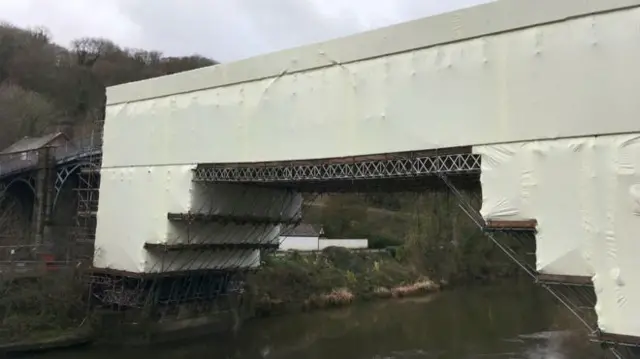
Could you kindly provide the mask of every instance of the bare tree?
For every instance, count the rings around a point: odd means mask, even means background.
[[[72,41],[72,51],[75,53],[78,65],[85,67],[92,67],[97,62],[100,57],[110,53],[121,52],[119,47],[109,40],[101,38],[86,38],[86,37]]]

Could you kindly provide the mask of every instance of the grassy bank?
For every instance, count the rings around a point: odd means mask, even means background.
[[[68,337],[69,333],[88,328],[90,315],[87,304],[87,289],[80,274],[72,270],[64,270],[59,272],[36,278],[24,278],[9,280],[5,277],[0,283],[0,343],[32,342],[42,340],[53,340],[59,337]]]
[[[280,256],[268,256],[261,270],[249,277],[247,284],[247,305],[259,316],[281,313],[293,310],[307,310],[346,305],[356,300],[369,300],[375,298],[407,296],[439,290],[439,285],[428,279],[412,266],[398,261],[388,252],[371,253],[367,252],[353,252],[340,248],[328,248],[323,251],[309,254],[290,253]]]

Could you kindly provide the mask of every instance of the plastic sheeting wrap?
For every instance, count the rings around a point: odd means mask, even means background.
[[[582,159],[584,153],[585,140],[558,140],[536,142],[481,146],[474,147],[474,152],[482,155],[482,172],[481,176],[483,195],[482,215],[487,219],[502,219],[507,220],[534,219],[538,220],[537,251],[537,269],[541,272],[550,274],[592,276],[593,271],[587,261],[586,245],[586,229],[583,223],[583,193],[588,189],[583,182]]]
[[[640,282],[637,278],[640,268],[636,255],[640,252],[640,151],[640,134],[634,134],[476,146],[474,152],[482,155],[482,176],[483,203],[481,212],[485,219],[534,219],[538,220],[537,249],[537,268],[539,272],[558,275],[592,276],[597,296],[596,310],[600,329],[609,333],[640,336],[640,322],[635,320],[640,302]]]
[[[100,199],[97,216],[94,267],[136,272],[144,272],[155,266],[143,246],[146,241],[157,242],[166,239],[168,229],[167,212],[187,212],[190,208],[190,192],[193,185],[191,181],[194,166],[188,166],[101,168]],[[106,157],[112,148],[117,151],[116,144],[105,143],[104,150]]]
[[[635,94],[640,93],[640,71],[628,71],[640,62],[640,43],[636,35],[640,9],[633,8],[581,17],[571,17],[588,8],[626,6],[640,1],[599,0],[589,1],[501,1],[458,12],[425,19],[323,44],[109,88],[107,95],[107,121],[111,127],[104,130],[105,142],[117,142],[123,152],[103,157],[105,165],[131,165],[281,161],[377,154],[484,144],[637,131],[640,106]],[[542,22],[559,14],[562,21],[522,29],[523,23]],[[307,71],[295,72],[303,64],[317,64]],[[488,26],[501,32],[481,37]],[[439,37],[421,45],[421,38]],[[263,67],[275,71],[258,74]],[[465,35],[455,35],[462,28]]]
[[[249,224],[238,225],[213,223],[196,223],[170,222],[167,218],[167,213],[195,213],[266,216],[286,219],[296,217],[299,213],[302,200],[300,195],[280,190],[248,188],[243,186],[221,185],[208,185],[192,182],[194,165],[176,166],[103,168],[101,175],[100,200],[96,233],[94,266],[131,272],[160,272],[196,269],[220,269],[228,267],[251,267],[259,265],[259,251],[219,251],[206,253],[190,251],[155,253],[144,248],[144,243],[167,244],[221,242],[254,242],[263,243],[279,240],[280,226],[253,225]]]

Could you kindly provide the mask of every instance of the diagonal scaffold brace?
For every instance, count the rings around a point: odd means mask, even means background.
[[[536,270],[517,257],[519,256],[510,248],[501,243],[497,239],[493,233],[484,230],[486,226],[486,222],[478,209],[474,208],[471,203],[467,200],[463,194],[452,182],[445,173],[438,173],[438,176],[450,191],[456,198],[461,209],[478,227],[490,240],[535,281],[536,279]],[[593,328],[586,319],[581,316],[578,312],[578,308],[565,298],[564,298],[555,290],[545,283],[539,284],[548,291],[582,323],[592,335],[597,333],[597,328]],[[619,359],[625,358],[614,348],[608,348],[613,355]]]

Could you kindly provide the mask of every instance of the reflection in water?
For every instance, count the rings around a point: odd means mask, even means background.
[[[122,359],[149,357],[156,359],[174,358],[285,359],[406,359],[410,358],[469,359],[479,358],[488,359],[584,359],[595,358],[592,348],[582,345],[581,338],[576,341],[574,333],[555,329],[553,324],[564,309],[554,304],[548,294],[533,285],[508,285],[468,289],[446,292],[430,297],[397,301],[382,301],[338,310],[286,316],[257,320],[248,323],[234,335],[198,339],[192,342],[116,352],[111,348],[95,348],[38,356],[44,359],[104,359],[116,356]]]

